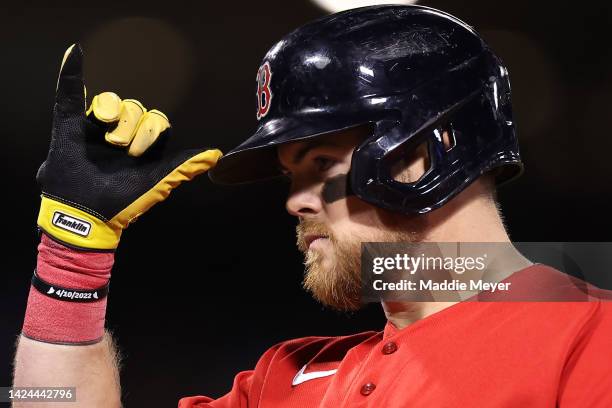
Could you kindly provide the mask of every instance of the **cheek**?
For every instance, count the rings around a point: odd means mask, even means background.
[[[323,204],[326,220],[328,225],[334,229],[337,226],[341,225],[350,215],[350,213],[347,204],[347,198],[342,198],[344,199],[337,200],[331,203],[325,203]]]
[[[321,197],[325,203],[330,204],[346,198],[350,195],[349,190],[347,179],[347,176],[344,172],[335,176],[328,178],[323,184],[321,191]]]
[[[327,205],[325,209],[329,224],[333,232],[338,238],[343,239],[361,237],[375,236],[376,232],[380,231],[381,223],[377,209],[354,196],[352,196]]]

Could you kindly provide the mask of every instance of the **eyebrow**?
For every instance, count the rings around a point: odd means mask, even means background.
[[[308,153],[310,151],[316,148],[321,147],[339,147],[338,144],[331,141],[323,142],[313,140],[308,142],[302,147],[297,151],[292,160],[292,164],[299,164],[304,158]],[[287,171],[287,169],[279,162],[279,168],[283,171]]]

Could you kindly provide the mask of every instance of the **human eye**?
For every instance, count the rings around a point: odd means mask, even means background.
[[[337,160],[334,159],[330,157],[324,156],[315,156],[314,161],[315,165],[318,171],[323,172],[329,170],[333,165],[337,163]]]

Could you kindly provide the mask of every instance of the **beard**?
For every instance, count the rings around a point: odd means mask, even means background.
[[[339,311],[354,311],[360,309],[362,305],[361,298],[362,287],[361,266],[361,242],[417,242],[420,238],[419,233],[402,230],[380,229],[378,233],[367,237],[360,237],[353,234],[346,238],[341,239],[323,224],[310,220],[303,220],[296,226],[297,242],[298,249],[304,254],[305,275],[304,273],[303,287],[318,301],[326,306]],[[304,237],[311,234],[326,237],[332,248],[330,256],[318,249],[309,249]]]

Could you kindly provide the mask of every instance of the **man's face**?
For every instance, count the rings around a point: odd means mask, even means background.
[[[304,253],[306,269],[303,286],[321,303],[338,310],[357,310],[360,306],[361,279],[360,272],[361,242],[380,242],[419,241],[424,230],[423,219],[412,219],[387,212],[371,205],[347,193],[347,175],[350,169],[352,153],[370,131],[370,127],[359,127],[304,141],[283,145],[278,148],[278,158],[284,173],[289,177],[291,184],[286,206],[289,213],[298,217],[297,236],[297,247]]]

